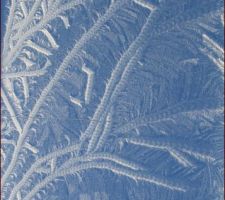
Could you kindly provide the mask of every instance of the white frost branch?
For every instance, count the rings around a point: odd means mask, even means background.
[[[22,131],[21,125],[19,123],[18,119],[17,119],[15,111],[14,112],[13,108],[10,103],[7,96],[6,95],[2,87],[1,90],[1,96],[4,103],[8,111],[15,126],[15,127],[19,133],[20,135]]]

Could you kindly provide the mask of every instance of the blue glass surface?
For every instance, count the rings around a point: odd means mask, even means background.
[[[2,116],[1,125],[1,194],[3,200],[159,200],[222,200],[224,193],[224,137],[223,133],[224,129],[224,20],[222,0],[70,0],[2,0],[2,43],[1,112]]]

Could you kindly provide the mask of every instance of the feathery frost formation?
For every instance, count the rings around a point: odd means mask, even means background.
[[[5,1],[2,9],[4,18],[2,41],[1,114],[2,112],[1,127],[1,194],[3,200],[60,199],[101,199],[105,200],[116,199],[130,199],[184,200],[197,199],[202,200],[222,199],[224,192],[223,133],[224,45],[223,31],[224,27],[223,0],[195,1],[191,0],[20,0]]]

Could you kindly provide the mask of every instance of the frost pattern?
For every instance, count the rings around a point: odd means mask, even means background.
[[[223,30],[224,26],[223,1],[219,0],[196,1],[192,0],[29,0],[12,0],[4,5],[8,10],[3,39],[2,63],[1,110],[2,117],[1,136],[1,158],[2,162],[1,192],[3,200],[58,199],[104,200],[115,199],[143,199],[171,200],[179,199],[218,200],[223,198],[223,168],[223,124],[224,106],[223,102],[224,64]]]

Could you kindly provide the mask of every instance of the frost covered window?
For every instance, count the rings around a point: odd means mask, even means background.
[[[186,200],[222,200],[224,193],[224,154],[223,121],[224,111],[223,94],[224,86],[224,4],[222,0],[2,0],[1,71],[1,195],[3,200]]]

